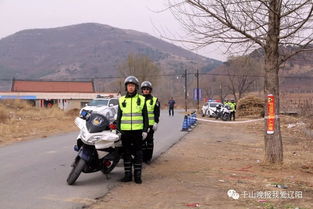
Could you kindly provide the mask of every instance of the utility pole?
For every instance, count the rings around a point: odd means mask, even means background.
[[[185,112],[187,112],[187,69],[185,69],[185,75],[184,73],[185,83]]]
[[[95,89],[95,85],[96,87],[95,82],[95,78],[93,78],[91,79],[92,85],[92,89],[93,87],[94,92],[97,92],[98,89]]]
[[[197,68],[196,78],[198,79],[196,80],[197,86],[196,94],[197,100],[197,112],[199,112],[199,106],[200,94],[199,90],[200,92],[199,85],[199,71]]]
[[[220,95],[221,103],[223,103],[223,96],[222,83],[220,83]]]
[[[122,81],[120,79],[119,84],[119,96],[123,95],[122,94]]]

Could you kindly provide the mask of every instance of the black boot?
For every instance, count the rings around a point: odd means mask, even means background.
[[[121,182],[128,182],[132,181],[132,165],[131,161],[125,161],[124,159],[124,165],[125,175],[121,180]]]
[[[125,176],[119,181],[124,182],[128,182],[132,181],[132,173],[125,173]]]
[[[134,167],[134,179],[135,183],[140,184],[142,183],[141,176],[142,164],[140,163],[141,164],[136,164],[135,162]]]
[[[142,159],[143,153],[142,155],[142,150],[140,149],[141,150],[136,151],[134,161],[134,177],[135,183],[140,184],[142,183],[141,177],[142,163]],[[141,146],[139,147],[141,148]]]
[[[142,183],[141,175],[141,171],[135,171],[134,174],[134,179],[135,183],[140,184]]]

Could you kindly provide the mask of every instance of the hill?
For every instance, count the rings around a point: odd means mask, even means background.
[[[216,60],[200,56],[182,48],[154,37],[148,34],[132,30],[126,30],[95,23],[85,23],[76,25],[47,29],[33,29],[21,31],[0,40],[0,78],[10,79],[13,77],[20,79],[67,79],[99,77],[109,75],[116,75],[116,70],[118,65],[127,58],[130,53],[137,54],[142,54],[147,56],[158,64],[164,71],[176,71],[193,63],[197,63],[209,71],[222,63]]]

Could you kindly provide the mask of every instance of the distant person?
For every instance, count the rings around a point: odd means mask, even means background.
[[[169,116],[174,116],[174,113],[175,101],[172,96],[168,102],[169,112]]]

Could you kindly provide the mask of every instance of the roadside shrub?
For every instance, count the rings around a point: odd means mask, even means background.
[[[66,116],[75,117],[77,117],[79,114],[80,109],[76,108],[72,109],[66,112],[65,113]]]
[[[60,119],[64,117],[64,111],[55,106],[51,107],[53,108],[44,108],[40,109],[41,114],[47,116],[45,117],[49,117],[60,118]]]
[[[16,99],[7,99],[9,100],[5,100],[1,102],[2,104],[8,108],[15,109],[29,109],[33,108],[31,104],[30,105],[27,101]]]
[[[237,115],[240,116],[253,116],[264,117],[264,108],[265,104],[264,99],[254,96],[248,96],[240,99],[237,104]]]

